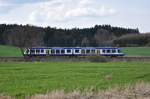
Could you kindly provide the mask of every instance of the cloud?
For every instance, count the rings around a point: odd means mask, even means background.
[[[15,7],[10,11],[4,15],[1,15],[0,20],[4,20],[1,22],[7,23],[11,23],[28,24],[43,25],[47,25],[53,23],[55,24],[69,22],[69,21],[80,20],[80,18],[91,18],[100,17],[111,16],[115,14],[116,14],[116,10],[113,8],[107,7],[103,5],[98,4],[97,6],[97,0],[48,0],[44,2],[32,3],[30,3],[24,4],[20,6]],[[0,4],[1,3],[4,1],[0,0]]]
[[[8,4],[7,1],[1,0],[0,1],[0,7],[3,6],[4,6]]]
[[[105,6],[102,6],[98,8],[89,8],[85,7],[81,8],[76,8],[71,10],[66,13],[66,16],[71,17],[89,17],[87,16],[93,17],[98,16],[96,17],[108,16],[112,15],[116,13],[116,10],[109,8],[103,7]]]
[[[0,7],[5,7],[16,6],[18,4],[14,3],[13,3],[8,0],[0,0]]]

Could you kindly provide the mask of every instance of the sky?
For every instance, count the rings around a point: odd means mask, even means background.
[[[60,28],[79,28],[92,27],[98,24],[98,25],[109,24],[113,26],[116,26],[128,28],[139,28],[140,32],[150,32],[150,8],[149,3],[150,5],[150,0],[0,0],[0,24],[6,23],[7,24],[29,24],[33,25],[46,27],[48,26]]]

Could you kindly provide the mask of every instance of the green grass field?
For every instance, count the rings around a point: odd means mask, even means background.
[[[36,63],[0,63],[0,93],[6,95],[14,96],[17,97],[21,97],[34,94],[45,93],[54,90],[60,90],[62,89],[66,91],[71,91],[77,89],[77,88],[82,90],[87,88],[94,87],[97,89],[104,89],[118,85],[132,84],[136,82],[141,81],[150,82],[150,63],[135,62],[127,63],[123,62],[117,63],[87,63],[83,62],[73,63],[67,63],[63,62],[57,63],[38,63],[34,62]]]
[[[150,56],[150,47],[124,47],[126,48],[122,48],[124,53],[128,56]]]
[[[22,55],[20,49],[15,47],[10,46],[6,46],[0,45],[0,57],[21,57]]]

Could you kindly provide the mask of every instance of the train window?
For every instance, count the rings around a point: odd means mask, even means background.
[[[118,53],[121,53],[121,50],[118,49]]]
[[[60,54],[60,50],[56,50],[56,54]]]
[[[71,53],[71,50],[69,49],[68,48],[67,53]]]
[[[42,49],[41,52],[42,53],[45,51]]]
[[[79,53],[79,50],[75,50],[75,53]]]
[[[107,50],[107,53],[110,53],[111,51],[112,50]]]
[[[85,54],[85,50],[83,48],[81,51],[82,54]]]
[[[112,53],[116,53],[116,50],[112,50]]]
[[[27,48],[26,53],[29,54],[30,50],[28,49]]]
[[[107,51],[103,50],[101,51],[104,53]]]
[[[90,50],[86,50],[86,53],[89,54],[90,52]]]
[[[61,50],[61,54],[64,54],[65,52],[65,50]]]
[[[91,53],[94,54],[95,54],[95,50],[91,50]]]
[[[34,51],[32,48],[31,53],[35,53],[35,49]]]
[[[53,48],[51,51],[52,54],[55,54],[55,50]]]
[[[40,53],[40,50],[36,50],[36,53]]]

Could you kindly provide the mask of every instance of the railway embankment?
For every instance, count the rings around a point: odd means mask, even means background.
[[[27,57],[29,58],[19,57],[0,57],[0,62],[89,62],[92,60],[88,57],[62,57],[58,56],[54,57],[56,56],[52,56],[50,57],[29,57],[31,58]],[[95,62],[106,62],[107,61],[109,62],[133,62],[131,61],[136,62],[136,61],[139,62],[150,62],[150,57],[106,57],[105,60],[107,60],[105,61],[104,60],[104,58],[101,58],[95,61]]]

